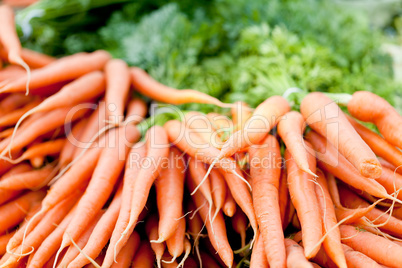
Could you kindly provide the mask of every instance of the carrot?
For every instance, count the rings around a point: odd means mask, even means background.
[[[383,171],[381,175],[376,181],[382,185],[387,191],[390,195],[391,194],[401,189],[402,189],[402,175],[399,174],[387,168],[383,167]],[[399,192],[397,196],[400,199],[402,199],[402,193]]]
[[[282,169],[281,172],[281,176],[280,178],[278,191],[279,197],[278,199],[279,203],[280,214],[282,225],[282,229],[285,230],[287,226],[287,221],[288,221],[287,217],[289,216],[289,209],[290,205],[289,198],[289,193],[287,185],[287,177],[286,170]]]
[[[147,114],[148,110],[147,104],[142,99],[138,98],[132,98],[134,99],[130,100],[127,106],[127,111],[125,121],[126,122],[137,124],[143,120]]]
[[[265,249],[263,240],[260,233],[257,238],[251,254],[250,265],[250,267],[263,268],[268,268],[269,266],[267,258],[265,253]]]
[[[220,210],[224,207],[226,197],[226,193],[227,189],[226,183],[222,175],[215,169],[214,168],[211,172],[210,176],[211,188],[213,202],[218,212]]]
[[[152,163],[157,163],[149,166],[142,166],[133,185],[130,216],[128,224],[121,236],[114,246],[116,255],[119,253],[116,245],[125,245],[138,220],[138,217],[145,206],[151,188],[162,167],[162,161],[168,156],[169,150],[168,139],[165,130],[159,126],[153,126],[146,132],[146,141],[147,153],[146,158]]]
[[[129,268],[132,260],[135,254],[140,246],[140,238],[137,232],[134,231],[131,235],[127,243],[122,249],[117,257],[116,262],[110,267],[113,268]]]
[[[130,87],[130,78],[131,80],[129,69],[127,65],[123,60],[119,59],[111,59],[105,66],[105,70],[106,82],[107,82],[105,98],[107,109],[107,119],[114,124],[117,124],[122,122],[124,118],[124,110]]]
[[[281,120],[280,119],[277,127],[278,133],[284,142],[291,155],[295,155],[294,159],[298,167],[305,172],[315,176],[308,167],[307,158],[307,152],[304,146],[303,139],[303,134],[306,124],[303,117],[300,113],[295,111],[292,111],[285,114]]]
[[[226,116],[218,113],[209,113],[208,112],[207,117],[215,131],[215,135],[221,140],[215,147],[220,148],[222,148],[223,145],[232,133],[234,128],[235,128],[233,121]]]
[[[183,157],[176,148],[172,147],[170,150],[167,166],[167,168],[163,168],[155,183],[157,203],[159,215],[158,242],[164,242],[172,236],[179,225],[178,219],[182,216],[182,207],[184,187],[185,166]]]
[[[104,260],[105,253],[103,251],[93,260],[97,265],[96,267],[94,264],[94,262],[93,264],[91,260],[91,263],[85,266],[85,268],[96,268],[100,266],[100,265]]]
[[[232,219],[232,226],[234,231],[240,235],[241,239],[241,248],[244,248],[246,245],[246,233],[248,225],[248,221],[246,216],[241,210],[237,210]]]
[[[285,239],[284,242],[286,247],[287,261],[287,266],[285,267],[293,268],[297,268],[295,267],[302,268],[312,268],[313,266],[305,257],[303,252],[303,248],[294,241],[290,239]]]
[[[0,206],[0,234],[15,226],[23,220],[27,213],[30,207],[35,203],[40,201],[45,195],[45,191],[39,191],[37,192],[30,192],[4,205]]]
[[[5,254],[6,252],[6,247],[8,242],[13,235],[14,235],[15,231],[13,231],[8,233],[7,233],[0,236],[0,256]]]
[[[352,186],[357,189],[364,191],[374,196],[382,198],[393,198],[388,195],[384,187],[374,180],[362,176],[355,168],[343,155],[339,154],[335,147],[328,143],[325,138],[321,136],[313,131],[311,131],[306,135],[306,139],[313,145],[315,151],[317,151],[317,162],[319,167],[325,171],[331,173],[344,182]]]
[[[140,246],[135,255],[132,261],[132,268],[140,267],[143,268],[152,268],[154,267],[154,263],[155,257],[150,246],[150,243],[147,241],[140,241]]]
[[[75,241],[75,242],[80,249],[81,249],[86,245],[100,218],[105,214],[105,210],[100,210],[95,216],[89,223],[87,227],[83,230],[82,234]],[[60,262],[57,267],[60,268],[64,268],[80,254],[79,250],[73,245],[70,245],[67,250],[64,256]],[[58,254],[56,254],[55,265],[57,262]],[[76,210],[73,217],[76,215],[77,211],[78,210]]]
[[[334,207],[328,188],[327,182],[325,176],[321,170],[317,170],[317,183],[319,183],[315,185],[315,190],[322,219],[323,229],[327,235],[323,242],[323,247],[328,255],[334,262],[338,267],[343,268],[347,268],[346,260],[344,254],[341,244],[340,232],[338,227],[335,227],[338,223]]]
[[[50,64],[56,61],[56,59],[50,56],[40,53],[36,51],[25,48],[22,48],[21,52],[21,56],[24,61],[32,68],[40,68]]]
[[[37,98],[30,96],[26,96],[22,94],[16,93],[17,94],[12,94],[4,98],[0,103],[0,109],[1,115],[4,115],[13,111],[19,108],[21,108],[27,105],[31,102]],[[10,76],[10,74],[7,75]],[[10,68],[12,67],[7,67]]]
[[[2,84],[6,82],[4,81],[9,81],[25,74],[25,70],[19,66],[15,65],[9,65],[4,68],[0,70],[0,83]],[[3,114],[2,111],[0,114]],[[2,110],[1,108],[0,111]],[[12,96],[11,94],[10,96]],[[30,95],[29,97],[31,97]]]
[[[393,242],[379,236],[372,234],[368,232],[362,231],[355,227],[348,225],[341,225],[340,228],[341,235],[344,243],[353,249],[358,251],[366,255],[381,264],[391,267],[401,267],[402,261],[400,257],[402,253],[402,247],[393,243]]]
[[[401,168],[397,168],[397,167],[393,165],[389,162],[381,158],[379,158],[379,161],[382,166],[382,167],[390,169],[402,175],[402,170]]]
[[[166,241],[166,245],[169,252],[172,257],[173,257],[171,261],[172,262],[183,253],[184,249],[184,243],[186,228],[186,222],[184,218],[179,218],[181,219],[178,219],[179,224],[173,235],[168,239]]]
[[[370,148],[357,133],[346,117],[336,103],[322,93],[318,92],[314,92],[307,95],[303,100],[300,106],[300,110],[308,125],[318,133],[327,138],[330,143],[335,146],[344,157],[351,162],[356,169],[360,172],[360,174],[366,177],[378,178],[381,174],[381,167],[375,155]],[[330,129],[331,125],[338,129]]]
[[[14,160],[11,162],[18,163],[25,160],[32,159],[36,157],[41,157],[49,155],[54,155],[59,154],[65,144],[66,140],[64,138],[60,139],[57,139],[44,142],[33,145],[26,150],[21,156]]]
[[[347,117],[349,121],[361,137],[373,151],[377,156],[381,157],[395,166],[399,166],[402,165],[402,152],[396,148],[390,143],[384,139],[379,135],[358,122],[348,115]]]
[[[178,90],[161,84],[148,75],[145,71],[137,67],[130,67],[131,76],[131,80],[132,84],[137,91],[142,94],[154,100],[171,104],[199,103],[212,104],[216,105],[220,107],[228,108],[232,106],[231,104],[226,104],[211,96],[196,90],[186,89]]]
[[[279,195],[278,191],[281,174],[281,167],[282,161],[280,151],[280,145],[274,136],[268,135],[261,143],[260,147],[253,146],[249,149],[252,183],[253,193],[252,191],[254,208],[262,238],[264,242],[265,249],[265,253],[268,259],[270,266],[277,267],[286,267],[286,252],[284,242],[284,236],[282,228],[279,203]]]
[[[16,255],[12,255],[1,267],[7,267],[12,264],[18,262],[19,257],[19,253],[26,255],[31,254],[33,249],[39,247],[43,240],[51,234],[56,227],[68,213],[74,205],[78,196],[78,192],[76,195],[72,195],[67,199],[60,203],[45,215],[35,228],[29,233],[26,239],[23,239],[21,245],[15,248],[11,245],[10,247]]]
[[[335,177],[330,173],[326,173],[325,176],[327,178],[328,190],[330,194],[332,201],[333,202],[335,207],[342,207],[340,200],[337,184]]]
[[[219,138],[215,135],[213,127],[211,123],[205,115],[198,112],[192,111],[188,112],[184,115],[184,123],[185,121],[187,127],[191,130],[195,130],[195,131],[205,142],[210,144],[215,147],[218,148],[219,144]]]
[[[250,108],[247,103],[240,101],[234,103],[234,105],[231,109],[231,111],[233,122],[235,126],[234,131],[238,130],[243,129],[247,121],[252,115],[251,109]]]
[[[25,61],[21,57],[22,48],[16,30],[15,26],[14,13],[12,8],[6,5],[0,5],[0,43],[2,44],[8,55],[8,60],[10,63],[19,65],[25,69],[27,73],[26,91],[26,95],[30,94],[29,93],[29,86],[31,75],[31,71],[29,67]]]
[[[216,217],[212,223],[209,219],[208,214],[210,210],[206,204],[206,200],[200,192],[196,192],[192,197],[196,207],[199,209],[200,216],[203,220],[205,222],[210,242],[213,246],[226,266],[232,267],[233,263],[233,252],[228,241],[224,220],[222,214],[218,213]],[[188,188],[190,192],[193,192],[195,188],[195,185],[193,181],[188,178],[186,182]],[[213,208],[211,211],[215,210]]]
[[[279,121],[280,117],[287,113],[290,109],[289,103],[283,98],[279,96],[274,96],[267,99],[256,108],[253,114],[246,123],[244,128],[232,134],[222,147],[221,151],[216,157],[211,165],[210,170],[214,165],[215,163],[225,157],[229,157],[242,149],[255,144],[258,144]]]
[[[217,268],[221,267],[214,259],[214,258],[209,255],[209,254],[205,252],[201,252],[201,256],[203,267],[213,268]]]
[[[231,158],[223,158],[216,162],[216,158],[219,154],[219,150],[203,140],[194,129],[192,132],[184,123],[176,120],[171,120],[164,124],[164,128],[166,131],[170,142],[177,147],[182,151],[187,153],[190,156],[200,160],[208,164],[212,164],[214,161],[218,167],[230,173],[235,175],[244,181],[244,178],[240,176],[241,172],[236,169],[236,162]]]
[[[114,254],[115,248],[116,246],[116,251],[120,252],[123,247],[117,244],[122,232],[124,231],[128,224],[130,215],[131,208],[131,204],[133,189],[133,185],[138,175],[138,172],[140,168],[140,162],[146,155],[146,148],[144,142],[138,142],[130,151],[129,156],[125,168],[123,182],[122,203],[117,221],[111,237],[109,245],[106,252],[105,259],[101,267],[110,267],[116,258]]]
[[[10,141],[2,151],[1,156],[4,156],[8,151],[14,152],[18,151],[33,141],[40,136],[58,128],[82,116],[86,111],[86,109],[81,109],[77,111],[70,112],[71,108],[61,108],[49,112],[44,115],[30,124],[25,128],[20,131],[18,135],[15,136],[15,139],[10,140]]]
[[[382,266],[364,254],[358,251],[356,251],[344,244],[342,244],[348,267],[361,267],[374,268],[378,268],[382,267]]]
[[[402,119],[397,110],[384,99],[377,95],[367,91],[357,91],[352,96],[347,106],[349,113],[354,117],[361,121],[374,123],[378,128],[380,132],[387,141],[397,147],[402,148],[402,140],[397,133],[401,132],[401,127]]]
[[[233,217],[236,212],[237,208],[236,202],[233,197],[230,191],[226,190],[226,197],[224,205],[223,204],[222,210],[225,215],[229,217]]]
[[[56,228],[41,244],[34,253],[30,255],[30,258],[28,266],[32,268],[40,268],[44,266],[47,261],[51,260],[52,256],[56,253],[58,248],[61,244],[62,238],[64,232],[71,220],[75,211],[74,206],[70,211]]]
[[[288,180],[288,185],[291,199],[297,213],[301,225],[305,256],[309,259],[313,258],[317,254],[320,245],[319,241],[321,240],[323,234],[322,229],[322,220],[319,212],[319,208],[317,198],[315,194],[315,185],[313,181],[313,176],[304,172],[298,168],[292,156],[288,150],[285,151],[285,156],[287,168]],[[310,169],[314,174],[316,165],[314,156],[308,153],[308,161]]]
[[[380,229],[382,230],[401,237],[402,220],[400,220],[390,215],[388,215],[382,211],[376,208],[373,208],[366,213],[365,216],[366,217],[375,224],[378,224]],[[342,197],[341,201],[344,206],[348,208],[354,209],[361,208],[366,208],[370,206],[370,204],[366,202],[350,191],[344,187],[339,187],[339,190]]]
[[[67,268],[72,268],[76,267],[79,268],[91,262],[87,257],[88,256],[93,259],[97,257],[100,253],[109,240],[111,236],[117,220],[121,203],[122,186],[120,186],[115,194],[111,203],[105,212],[99,220],[91,234],[85,246],[82,251],[86,256],[81,253],[72,261],[68,264]]]
[[[44,67],[32,71],[30,83],[30,89],[33,90],[37,89],[57,83],[75,79],[90,72],[102,69],[106,62],[110,59],[110,55],[107,52],[99,50],[92,53],[82,53],[62,58]],[[27,77],[19,77],[12,81],[1,87],[0,92],[2,93],[21,92],[25,90],[25,85],[27,82]]]
[[[156,257],[156,260],[158,268],[162,267],[161,266],[161,260],[164,253],[165,251],[166,245],[162,240],[161,242],[157,241],[159,235],[157,234],[159,233],[158,228],[158,217],[155,215],[151,215],[149,219],[147,220],[145,228],[146,230],[147,235],[151,243],[151,247]]]
[[[222,170],[219,170],[222,172],[229,189],[234,199],[238,205],[247,216],[250,222],[250,224],[254,232],[254,238],[252,242],[252,245],[258,232],[258,225],[256,216],[255,211],[253,207],[253,200],[251,195],[248,189],[246,184],[241,180],[232,174]],[[240,174],[241,172],[238,166],[236,166],[236,173]]]
[[[11,177],[4,179],[0,181],[0,188],[5,189],[15,190],[34,189],[38,189],[47,184],[48,181],[52,178],[52,174],[54,174],[54,166],[50,164],[41,169],[27,172],[11,176]]]
[[[0,126],[5,127],[14,126],[23,115],[27,112],[35,107],[39,104],[39,100],[35,100],[21,108],[8,113],[0,117]]]
[[[59,159],[59,164],[62,168],[63,167],[67,166],[73,159],[77,144],[80,140],[81,137],[88,122],[88,118],[84,118],[77,122],[68,133],[64,145],[61,149]]]
[[[27,163],[21,163],[17,165],[16,165],[8,171],[2,175],[1,180],[3,180],[7,178],[11,177],[15,175],[27,172],[32,170],[32,167]]]
[[[73,219],[67,228],[63,236],[63,241],[61,246],[59,252],[67,246],[71,245],[71,239],[75,241],[85,229],[89,222],[102,208],[108,199],[119,176],[124,167],[125,162],[129,152],[129,145],[136,141],[139,137],[139,132],[135,126],[127,126],[110,130],[110,137],[117,139],[118,144],[110,145],[103,150],[100,156],[96,167],[85,193],[78,204],[77,211]],[[82,217],[82,215],[86,215],[86,217]]]

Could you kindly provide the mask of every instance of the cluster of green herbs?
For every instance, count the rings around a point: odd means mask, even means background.
[[[398,84],[392,78],[391,59],[380,52],[382,37],[381,32],[370,28],[369,22],[363,14],[352,13],[329,1],[309,0],[260,0],[250,1],[246,0],[174,1],[162,0],[125,2],[114,0],[113,5],[101,6],[92,7],[92,0],[74,0],[67,3],[85,2],[86,6],[79,15],[65,14],[56,18],[43,16],[31,19],[30,24],[33,28],[31,35],[25,39],[24,45],[51,54],[68,54],[105,48],[114,56],[126,60],[129,64],[146,69],[158,81],[176,88],[194,88],[229,102],[242,100],[254,107],[271,95],[283,95],[288,88],[297,87],[305,91],[315,91],[351,93],[358,90],[370,90],[382,96],[395,105],[400,105],[402,96],[397,93]],[[182,107],[206,112],[215,108],[207,105],[193,104]],[[23,21],[36,6],[21,12],[19,21]],[[72,22],[68,28],[59,26],[64,21]],[[103,20],[99,22],[99,14],[103,14]],[[41,0],[43,6],[50,0]],[[67,0],[51,1],[63,3]]]

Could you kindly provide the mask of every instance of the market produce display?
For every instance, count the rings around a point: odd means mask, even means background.
[[[356,33],[369,42],[352,52],[333,47],[321,55],[322,50],[328,49],[329,39],[312,41],[310,34],[320,30],[313,27],[297,38],[298,27],[293,19],[272,29],[256,13],[243,29],[233,19],[244,4],[242,0],[224,12],[223,5],[214,12],[199,3],[184,11],[179,5],[165,2],[127,4],[116,1],[87,2],[82,14],[102,7],[119,8],[107,25],[89,35],[100,42],[86,49],[66,52],[64,56],[53,57],[40,43],[26,38],[24,45],[37,48],[40,52],[21,47],[13,9],[4,4],[0,6],[0,210],[0,267],[334,267],[402,267],[402,170],[402,115],[388,100],[397,99],[392,90],[399,84],[383,76],[369,75],[367,70],[381,64],[372,40],[361,30]],[[303,59],[311,48],[317,65],[306,67],[306,75],[317,67],[315,78],[295,75],[292,61],[275,53],[291,53]],[[170,47],[155,53],[151,34],[145,38],[144,33],[156,21],[161,23],[154,33],[159,42],[165,27],[180,27],[163,45]],[[335,56],[326,66],[346,80],[319,80],[322,56],[329,51]],[[115,39],[115,48],[104,44],[103,33],[127,23],[127,40]],[[224,34],[207,29],[200,35],[204,23],[212,23],[211,18],[221,18],[220,26],[230,25]],[[19,12],[16,21],[33,10],[51,8],[51,2],[43,0]],[[76,13],[64,13],[67,8],[51,17],[39,16],[38,22],[71,15],[75,18],[72,24],[81,22]],[[138,21],[125,21],[124,13],[135,7],[137,14],[143,14]],[[295,0],[274,9],[285,13],[299,6]],[[217,68],[216,80],[207,83],[207,66]],[[128,43],[143,38],[143,43],[131,51],[124,48]],[[344,90],[340,86],[366,75],[367,81],[359,81]],[[214,54],[207,49],[213,49],[214,33],[219,35]],[[61,31],[59,37],[71,38],[75,33]],[[70,1],[64,5],[72,10],[79,1]],[[377,95],[369,86],[383,85]],[[249,80],[238,89],[235,84],[243,79]],[[246,61],[250,68],[238,76]],[[277,70],[283,80],[269,76]],[[272,24],[273,18],[270,10],[265,19]],[[217,8],[226,1],[210,1]],[[356,44],[351,41],[345,44],[351,49]],[[260,7],[258,1],[246,7]],[[333,32],[332,38],[345,38]],[[215,91],[209,89],[216,83]]]

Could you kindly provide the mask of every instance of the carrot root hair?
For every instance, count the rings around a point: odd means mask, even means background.
[[[90,257],[84,252],[82,250],[75,242],[70,235],[71,234],[66,233],[71,241],[72,243],[83,256],[87,259],[97,268],[101,268],[101,266],[97,264],[95,260],[94,260]]]

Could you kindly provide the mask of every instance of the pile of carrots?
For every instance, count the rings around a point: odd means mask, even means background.
[[[348,114],[344,113],[332,96],[317,92],[303,96],[299,111],[293,110],[289,101],[281,96],[271,96],[253,110],[244,103],[227,104],[194,89],[179,90],[160,84],[139,68],[129,66],[122,60],[114,59],[105,51],[77,54],[57,59],[22,48],[15,32],[12,9],[2,4],[0,13],[0,28],[0,126],[0,267],[229,267],[402,267],[402,174],[402,116],[386,101],[373,93],[362,91],[349,96],[346,102]],[[164,120],[154,120],[158,115],[148,117],[148,102],[143,99],[169,104],[202,103],[220,106],[226,114],[184,111]],[[370,124],[378,129],[378,133],[368,128]]]

